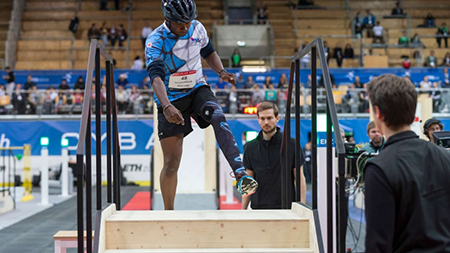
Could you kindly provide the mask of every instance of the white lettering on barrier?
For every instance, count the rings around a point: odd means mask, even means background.
[[[136,140],[135,134],[131,132],[128,132],[124,133],[119,133],[119,137],[120,149],[123,150],[132,150],[136,147],[136,143],[135,138]],[[129,145],[124,145],[126,144],[131,144]]]
[[[79,138],[79,133],[71,132],[67,133],[64,133],[61,138],[62,139],[66,139],[71,143],[69,138],[76,138],[77,142],[76,140],[77,143]],[[68,150],[75,150],[77,149],[77,145],[73,145],[75,146],[68,146]],[[72,143],[74,143],[73,141]]]
[[[4,147],[6,148],[10,147],[10,140],[7,138],[6,138],[4,133],[3,133],[0,138],[0,147]]]
[[[136,137],[134,133],[130,132],[127,132],[123,133],[119,133],[119,144],[121,149],[124,150],[133,150],[136,146]],[[75,142],[70,142],[70,138],[75,138],[77,143],[79,138],[79,133],[70,132],[68,133],[64,133],[61,138],[62,139],[68,139],[70,144]],[[75,150],[77,149],[77,145],[73,145],[75,146],[68,146],[68,150]],[[102,142],[107,139],[106,138],[106,133],[103,133],[101,137],[101,142]],[[95,133],[91,133],[92,138],[95,142],[96,141],[96,137]],[[153,145],[152,137],[151,137],[147,145],[151,142]],[[0,139],[0,144],[2,144],[3,138],[4,133],[3,135],[2,133],[2,139]],[[8,141],[8,147],[9,145],[9,139],[5,139]],[[148,149],[147,146],[146,149]]]
[[[145,147],[145,150],[149,150],[151,146],[152,148],[154,145],[154,133],[152,133]]]

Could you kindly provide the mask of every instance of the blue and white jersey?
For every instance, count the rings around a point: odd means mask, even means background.
[[[207,84],[203,76],[201,60],[200,50],[208,45],[209,41],[206,29],[204,27],[199,21],[194,20],[185,36],[179,37],[169,31],[171,30],[166,26],[165,22],[151,33],[146,40],[145,53],[147,68],[154,60],[163,60],[164,62],[166,72],[164,82],[169,100],[171,102],[186,96],[199,87]],[[171,74],[186,72],[188,71],[196,71],[196,85],[188,91],[169,89],[169,82]],[[155,94],[155,101],[159,107],[160,103]]]

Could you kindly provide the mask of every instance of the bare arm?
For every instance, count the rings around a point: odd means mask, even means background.
[[[216,52],[212,53],[204,59],[214,72],[216,72],[219,76],[221,78],[225,81],[232,84],[236,84],[236,79],[234,74],[228,73],[225,71],[222,63],[220,59],[220,58]]]
[[[300,169],[300,176],[301,198],[301,203],[305,204],[306,202],[306,191],[307,193],[306,181],[303,170],[303,166],[301,166]],[[296,180],[296,170],[294,167],[294,180]]]
[[[251,196],[246,196],[245,198],[243,195],[242,200],[242,205],[241,209],[243,210],[247,210],[250,202]],[[250,176],[254,178],[255,175],[254,171],[247,169],[246,171],[249,177]]]
[[[164,83],[163,82],[160,77],[157,77],[153,79],[152,87],[163,109],[164,116],[165,116],[168,122],[173,123],[180,124],[184,125],[184,120],[180,111],[172,105],[168,99],[167,94]]]

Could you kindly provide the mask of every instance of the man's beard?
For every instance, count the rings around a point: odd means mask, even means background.
[[[380,138],[374,138],[372,141],[373,144],[377,146],[380,146],[382,143],[382,137],[378,137]]]
[[[273,133],[276,129],[276,127],[274,127],[268,131],[265,131],[263,127],[262,130],[262,131],[267,134]]]

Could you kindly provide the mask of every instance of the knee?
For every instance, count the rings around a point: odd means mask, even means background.
[[[211,102],[204,106],[204,107],[202,111],[202,117],[206,120],[211,123],[222,122],[226,121],[226,119],[223,111],[221,107],[216,103]]]
[[[180,159],[173,157],[169,157],[166,159],[164,159],[164,164],[163,169],[165,173],[177,173],[180,163]]]

